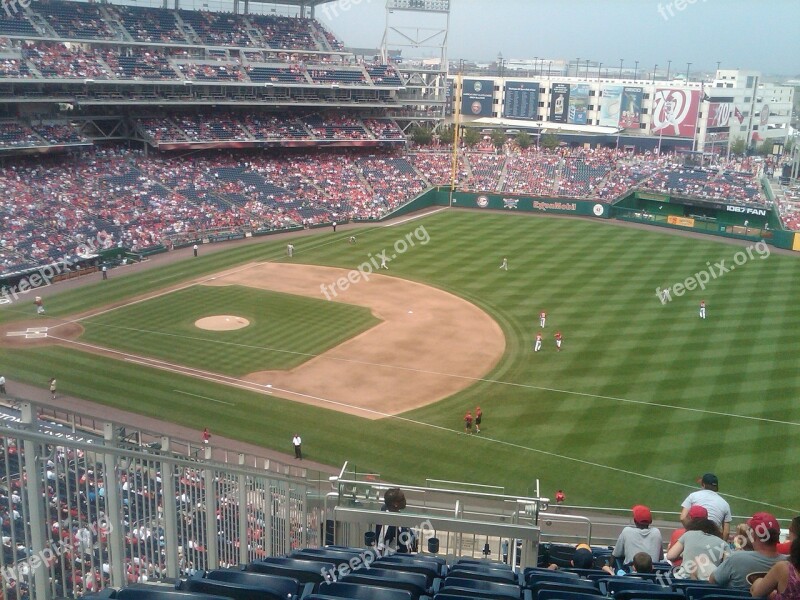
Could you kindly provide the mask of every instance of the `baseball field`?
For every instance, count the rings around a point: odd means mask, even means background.
[[[6,378],[42,386],[56,376],[61,392],[156,417],[284,451],[294,432],[301,432],[307,457],[337,466],[345,460],[394,480],[414,485],[428,477],[504,486],[508,492],[527,493],[537,477],[548,495],[563,487],[571,504],[626,506],[641,502],[658,509],[675,510],[703,472],[715,471],[736,515],[769,508],[783,518],[800,512],[792,473],[800,447],[800,341],[800,262],[763,246],[751,247],[602,222],[448,210],[404,223],[343,230],[294,239],[294,258],[285,256],[286,239],[247,244],[124,277],[98,281],[47,298],[47,314],[37,319],[32,302],[20,301],[0,309],[0,361]],[[481,434],[465,435],[463,414],[480,404],[484,414]],[[4,335],[31,326],[48,326],[48,338],[32,340]],[[543,333],[542,351],[533,352],[535,333]],[[559,353],[553,340],[556,330],[565,338]],[[547,326],[539,328],[538,313],[547,311]],[[701,299],[707,306],[707,319],[698,316]],[[498,268],[507,256],[508,271]]]

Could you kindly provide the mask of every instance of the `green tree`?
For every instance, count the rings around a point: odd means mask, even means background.
[[[744,138],[735,138],[731,143],[730,148],[731,155],[743,155],[746,150],[746,144]]]
[[[549,150],[553,150],[559,146],[560,141],[557,135],[550,133],[546,133],[541,136],[540,141],[540,145],[545,148]]]
[[[414,143],[420,145],[427,145],[431,143],[433,137],[431,131],[425,128],[418,126],[413,126],[411,133],[411,138]]]
[[[507,139],[506,135],[500,130],[494,130],[491,135],[491,139],[492,143],[496,150],[500,150],[504,145],[506,143]]]
[[[524,150],[531,146],[532,142],[531,136],[526,132],[521,132],[515,137],[515,141],[518,147]]]
[[[471,147],[477,145],[481,140],[481,135],[477,129],[473,128],[465,128],[461,137],[464,144]]]
[[[441,143],[448,145],[452,145],[454,138],[454,128],[451,124],[440,129],[438,133]]]
[[[757,153],[761,156],[768,156],[772,154],[773,150],[773,141],[765,141],[757,147]]]

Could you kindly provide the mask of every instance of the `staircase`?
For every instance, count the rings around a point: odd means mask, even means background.
[[[60,37],[44,18],[44,17],[37,13],[31,8],[29,3],[19,3],[23,8],[25,15],[39,34],[45,37],[52,37],[56,38]]]
[[[133,41],[133,38],[124,26],[122,22],[112,10],[108,6],[100,5],[99,9],[105,21],[116,34],[116,38],[127,41]]]

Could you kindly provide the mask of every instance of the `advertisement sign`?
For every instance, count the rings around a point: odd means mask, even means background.
[[[549,121],[556,123],[567,123],[568,112],[570,97],[570,85],[565,83],[557,83],[552,85],[551,94]]]
[[[638,87],[624,86],[622,94],[621,109],[619,122],[619,126],[625,129],[639,129],[641,120],[644,91],[643,87]]]
[[[573,124],[583,125],[587,124],[589,97],[589,84],[573,84],[570,89],[568,115],[568,123]]]
[[[531,120],[538,120],[539,82],[530,82],[506,81],[505,98],[503,112],[503,116],[507,118]]]
[[[623,87],[616,85],[604,85],[602,89],[602,97],[600,105],[600,110],[599,125],[610,127],[618,127],[620,122]]]
[[[492,116],[493,110],[492,102],[493,96],[493,80],[488,80],[463,79],[462,84],[462,102],[461,111],[464,116]]]
[[[651,133],[655,135],[662,135],[676,137],[693,138],[695,134],[700,97],[700,90],[671,89],[659,88],[654,93],[651,127]]]
[[[732,105],[728,103],[711,103],[709,106],[709,110],[707,122],[707,127],[711,128],[722,127],[728,127],[730,119],[732,115]]]
[[[673,215],[669,215],[667,221],[669,224],[681,226],[686,227],[694,227],[695,220],[692,218],[681,217]]]

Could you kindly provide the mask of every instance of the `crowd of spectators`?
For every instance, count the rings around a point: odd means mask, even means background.
[[[0,242],[0,272],[7,272],[72,255],[79,244],[100,234],[115,244],[139,250],[167,244],[176,235],[227,228],[253,230],[308,225],[352,218],[378,218],[432,185],[450,185],[451,154],[447,151],[342,151],[226,154],[193,154],[182,158],[160,154],[148,157],[120,148],[91,151],[80,157],[9,161],[0,171],[0,218],[3,224]],[[461,152],[459,167],[459,188],[543,196],[590,197],[608,201],[619,196],[624,185],[660,180],[664,172],[681,174],[670,167],[671,158],[622,155],[610,150],[588,154],[584,149],[550,152],[530,149],[508,154]],[[311,135],[299,120],[287,123],[278,116],[249,116],[243,120],[221,112],[212,118],[200,114],[138,120],[139,128],[155,140],[194,142],[285,139]],[[8,146],[81,141],[80,135],[64,125],[42,123],[31,128],[16,122],[0,123],[0,144]],[[752,185],[752,174],[725,171],[708,177],[705,190],[716,190],[720,184],[743,187],[742,198]],[[569,163],[606,169],[611,161],[616,167],[586,187],[571,184]],[[783,196],[778,206],[787,226],[800,227],[800,192],[792,191]],[[328,126],[353,126],[350,117],[342,117]],[[325,134],[329,129],[316,127],[315,135]]]
[[[43,77],[51,78],[109,79],[113,77],[98,60],[98,51],[85,51],[79,46],[74,45],[68,46],[62,43],[36,42],[28,42],[23,46],[22,55],[33,64]]]

